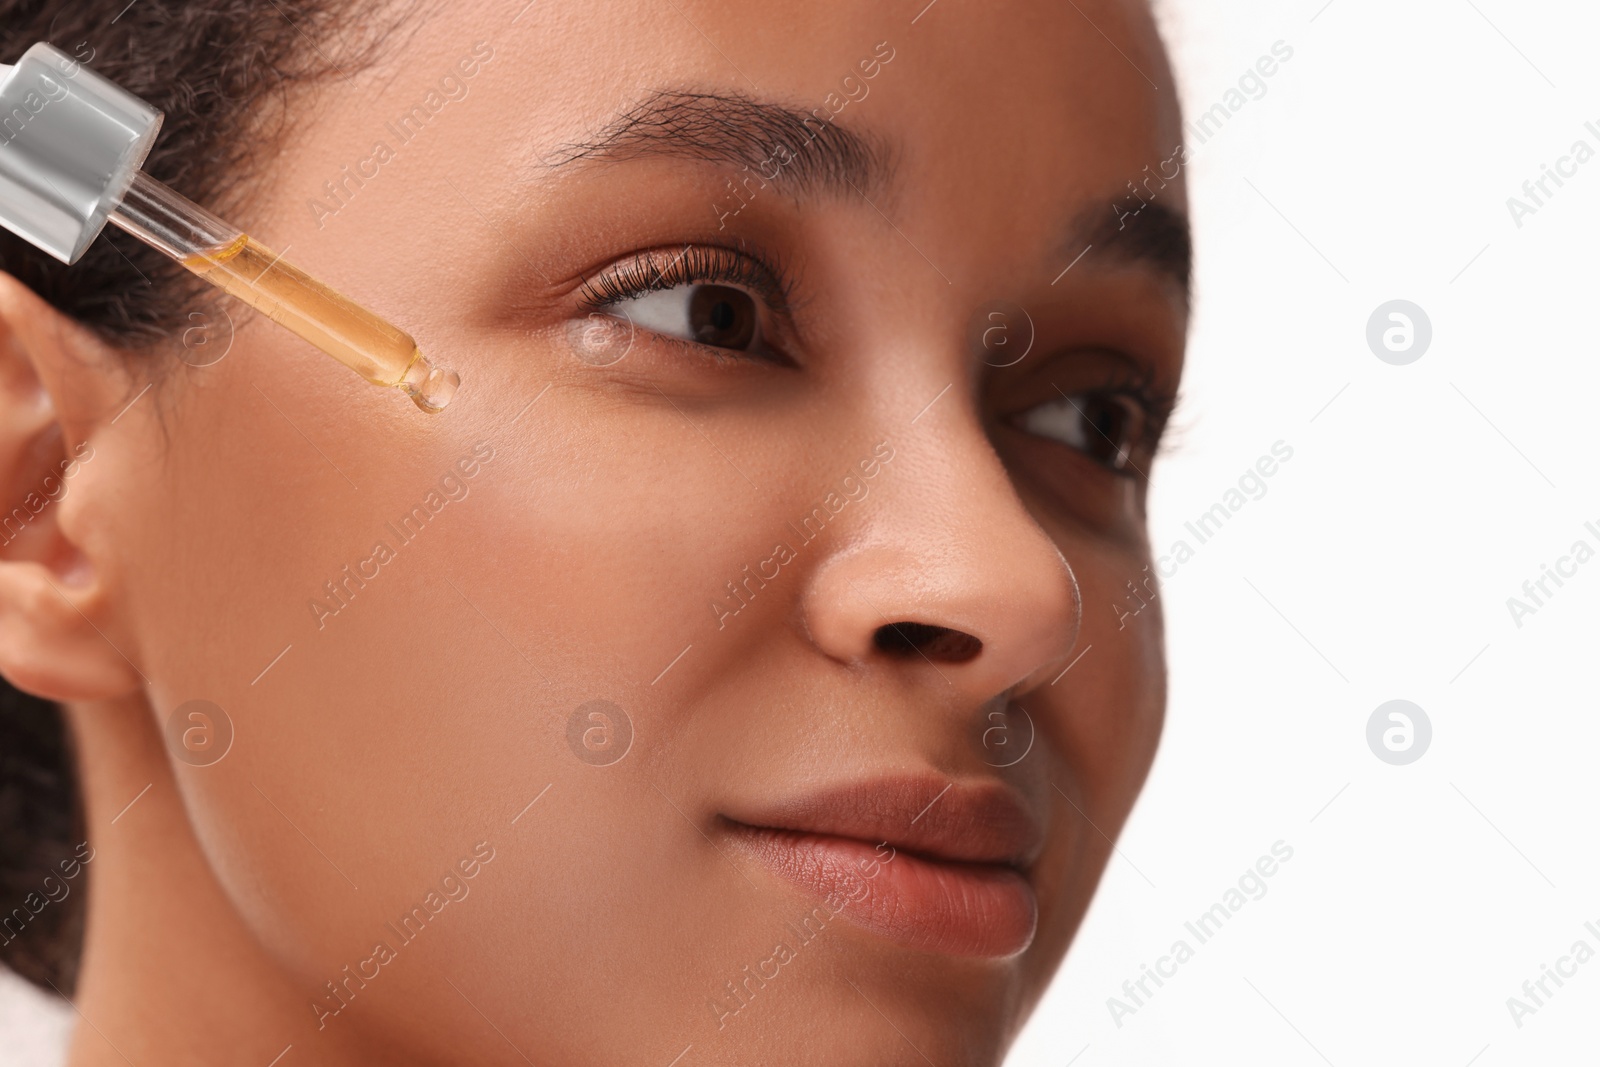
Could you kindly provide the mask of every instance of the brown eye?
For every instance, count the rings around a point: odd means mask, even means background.
[[[1101,391],[1067,396],[1038,405],[1021,414],[1016,420],[1017,425],[1028,432],[1056,440],[1080,451],[1103,466],[1115,471],[1127,470],[1144,433],[1145,415],[1139,402],[1124,393]]]
[[[626,317],[635,326],[665,336],[725,351],[761,356],[763,345],[760,308],[755,298],[740,288],[720,284],[686,282],[611,303],[607,307],[608,313]]]
[[[756,338],[759,319],[757,306],[753,298],[741,290],[717,284],[701,284],[693,287],[688,309],[689,325],[695,341],[709,346],[740,351],[748,349]]]

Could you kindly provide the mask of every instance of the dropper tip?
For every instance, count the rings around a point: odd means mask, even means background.
[[[443,410],[453,397],[460,383],[460,376],[452,370],[436,367],[419,353],[398,385],[423,412],[435,414]]]

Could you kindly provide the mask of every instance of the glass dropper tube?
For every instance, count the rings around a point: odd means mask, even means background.
[[[409,334],[303,272],[249,236],[139,170],[120,203],[108,216],[111,223],[174,259],[190,271],[252,307],[352,369],[374,384],[401,388],[424,412],[436,413],[446,406],[460,382],[457,373],[431,364]]]

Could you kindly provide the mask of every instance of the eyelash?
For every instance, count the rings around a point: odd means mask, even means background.
[[[1178,401],[1178,395],[1170,390],[1161,390],[1141,375],[1135,375],[1132,380],[1103,391],[1131,398],[1144,409],[1146,422],[1142,445],[1152,450],[1158,446]]]
[[[689,246],[682,250],[653,249],[642,251],[586,280],[581,289],[585,310],[600,311],[645,294],[693,284],[721,284],[741,287],[760,297],[773,313],[787,314],[790,306],[791,280],[783,271],[751,252],[740,252],[720,246]]]

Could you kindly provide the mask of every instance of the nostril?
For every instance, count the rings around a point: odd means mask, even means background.
[[[971,660],[982,651],[982,642],[974,636],[948,627],[905,621],[880,626],[874,633],[874,644],[881,651],[898,657],[921,656],[936,662],[959,663]]]

